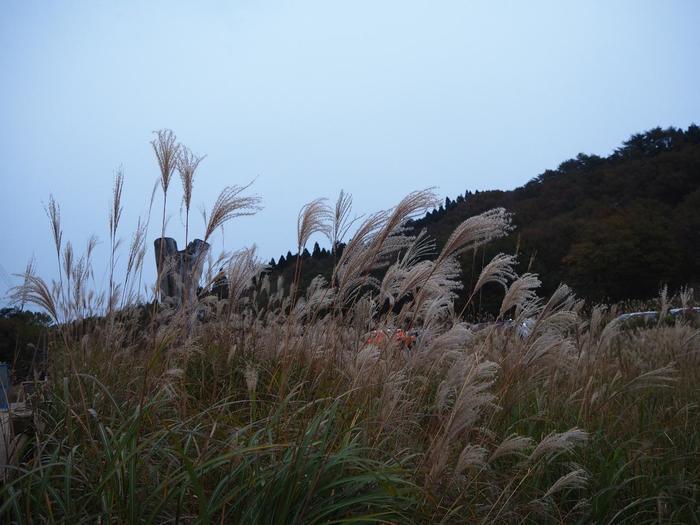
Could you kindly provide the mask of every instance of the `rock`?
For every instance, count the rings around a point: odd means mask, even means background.
[[[182,304],[186,299],[190,300],[196,297],[197,289],[203,266],[210,245],[200,239],[196,239],[190,242],[184,250],[178,250],[176,241],[172,238],[157,238],[154,242],[156,264],[160,282],[161,301],[168,300],[178,306]]]

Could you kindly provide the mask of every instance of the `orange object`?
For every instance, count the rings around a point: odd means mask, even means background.
[[[389,341],[398,345],[410,348],[416,340],[415,336],[409,334],[405,331],[401,329],[393,330],[375,330],[369,333],[366,340],[366,344],[371,344],[379,346]]]

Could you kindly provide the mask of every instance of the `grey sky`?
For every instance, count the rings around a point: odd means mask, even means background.
[[[210,205],[224,185],[246,183],[258,176],[253,190],[263,197],[264,212],[229,224],[224,233],[227,250],[256,243],[266,261],[295,246],[296,214],[304,203],[318,196],[334,198],[342,187],[353,194],[359,214],[391,206],[409,191],[435,185],[440,195],[454,197],[468,189],[511,189],[580,152],[607,154],[631,134],[656,126],[683,126],[700,121],[700,1],[470,2],[429,1],[169,2],[37,2],[5,0],[0,5],[0,262],[6,273],[21,272],[33,253],[41,275],[54,275],[55,259],[42,204],[51,192],[61,204],[65,237],[81,248],[92,232],[107,240],[107,211],[114,170],[121,165],[125,174],[123,237],[126,245],[139,214],[144,214],[158,170],[149,144],[152,130],[169,127],[195,152],[208,155],[196,178],[193,203]],[[179,236],[179,180],[169,198],[172,233]],[[96,279],[100,285],[107,245],[103,242],[98,253]],[[5,294],[7,281],[0,268],[0,296]],[[193,233],[203,229],[196,213]]]

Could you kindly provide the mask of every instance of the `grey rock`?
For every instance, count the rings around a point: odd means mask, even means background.
[[[204,262],[210,245],[200,239],[196,239],[190,242],[184,250],[178,250],[177,243],[172,237],[157,238],[154,242],[156,264],[160,283],[161,301],[168,301],[179,307],[185,300],[191,300],[196,297],[198,284],[201,276]]]

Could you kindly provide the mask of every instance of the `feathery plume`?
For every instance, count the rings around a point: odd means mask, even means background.
[[[229,300],[231,304],[237,304],[241,299],[243,295],[252,285],[253,278],[257,276],[264,268],[264,266],[257,256],[257,248],[254,246],[240,251],[234,254],[229,260],[227,275],[229,291]]]
[[[529,456],[529,462],[535,462],[542,458],[550,458],[561,453],[570,452],[578,446],[586,442],[588,438],[587,432],[577,428],[573,428],[561,433],[553,432],[542,439]]]
[[[516,279],[517,277],[514,267],[517,262],[517,258],[512,255],[508,255],[501,253],[493,258],[482,270],[473,290],[472,296],[485,285],[488,283],[497,283],[507,290],[509,281]]]
[[[259,204],[261,200],[259,196],[255,195],[249,196],[243,196],[240,194],[251,186],[252,182],[244,186],[239,186],[235,185],[224,188],[217,199],[209,215],[205,232],[204,241],[207,241],[217,228],[222,225],[227,221],[233,218],[252,215],[261,209]]]
[[[16,293],[13,297],[15,302],[19,304],[20,310],[24,310],[24,306],[28,303],[28,294],[29,292],[27,276],[31,276],[35,275],[35,258],[33,254],[32,256],[28,261],[23,276],[23,284],[14,289]]]
[[[458,460],[455,470],[455,474],[458,475],[469,469],[483,469],[488,467],[486,460],[487,451],[484,447],[476,445],[467,445],[460,454]]]
[[[72,242],[68,241],[63,252],[63,270],[66,276],[67,286],[69,286],[70,281],[72,273],[74,261],[74,254],[72,246]]]
[[[197,156],[187,147],[181,146],[181,149],[177,164],[177,169],[180,176],[183,188],[183,200],[186,210],[190,209],[192,196],[194,175],[196,170],[201,162],[206,156]]]
[[[50,224],[55,246],[57,257],[60,257],[62,242],[62,234],[60,216],[60,207],[51,194],[49,197],[48,205],[44,206],[45,211],[50,220]]]
[[[189,216],[193,187],[194,175],[197,168],[205,156],[197,156],[191,152],[188,148],[181,146],[181,150],[177,163],[177,167],[181,180],[183,188],[183,203],[185,207],[185,245],[187,245],[189,236]]]
[[[489,462],[492,462],[499,458],[512,455],[524,456],[526,450],[530,449],[533,444],[532,438],[515,434],[512,434],[503,440],[499,446],[494,451],[489,458]]]
[[[556,480],[543,496],[543,499],[551,496],[554,494],[563,490],[576,489],[582,489],[586,487],[589,477],[586,471],[580,467],[565,474]]]
[[[332,228],[331,249],[335,254],[338,244],[342,242],[352,226],[361,217],[355,217],[350,220],[350,215],[352,208],[352,204],[353,200],[352,195],[341,190],[334,209]]]
[[[24,281],[22,285],[13,288],[11,292],[11,297],[15,303],[21,301],[27,304],[32,304],[42,309],[51,316],[55,323],[59,323],[59,312],[54,298],[55,296],[51,291],[43,279],[31,273],[26,273],[23,275],[19,275]]]
[[[467,219],[457,226],[446,242],[436,262],[438,266],[443,260],[476,248],[490,241],[503,236],[511,230],[511,215],[502,208],[496,208]]]
[[[115,174],[112,196],[112,200],[109,212],[109,225],[110,237],[112,238],[116,237],[116,234],[123,209],[121,202],[124,178],[123,172],[120,167]]]
[[[150,142],[157,158],[161,174],[160,182],[164,194],[167,194],[168,189],[172,175],[177,166],[179,147],[176,137],[172,131],[167,129],[163,129],[154,132],[157,137]]]
[[[539,288],[541,282],[535,274],[526,273],[511,283],[502,301],[499,317],[501,317],[512,308],[516,307],[516,316],[525,305],[532,302],[537,301],[537,296],[535,290]]]
[[[116,253],[120,242],[117,238],[117,232],[119,223],[123,209],[121,205],[121,201],[124,177],[121,168],[116,172],[113,188],[113,196],[109,212],[110,259],[109,285],[108,292],[108,313],[111,313],[116,304],[119,287],[115,286],[114,277],[116,261]]]
[[[436,204],[436,197],[431,189],[413,192],[406,197],[392,210],[375,213],[363,221],[343,251],[334,274],[333,282],[338,284],[339,290],[338,298],[345,300],[363,286],[371,283],[376,286],[376,280],[371,279],[368,273],[379,268],[385,267],[396,253],[411,246],[414,238],[403,235],[405,223]]]
[[[122,297],[122,307],[125,301],[129,303],[132,299],[133,282],[136,273],[139,272],[144,260],[146,247],[145,247],[147,223],[143,223],[140,216],[137,221],[137,225],[132,237],[128,254],[125,278],[123,287],[124,293]]]
[[[297,240],[299,254],[306,245],[312,234],[317,233],[321,233],[330,238],[332,234],[331,229],[331,222],[333,219],[333,213],[330,208],[326,203],[326,199],[320,198],[312,201],[303,206],[299,213],[297,223]]]

